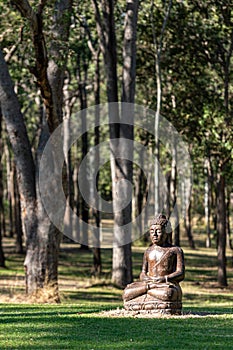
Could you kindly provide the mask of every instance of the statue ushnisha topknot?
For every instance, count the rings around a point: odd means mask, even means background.
[[[154,217],[153,218],[150,222],[150,226],[155,225],[160,225],[165,228],[167,233],[170,233],[172,230],[170,222],[165,215],[160,213],[161,214],[158,214]]]
[[[150,226],[153,225],[157,225],[166,226],[168,222],[168,221],[165,215],[163,214],[157,214],[150,222]]]

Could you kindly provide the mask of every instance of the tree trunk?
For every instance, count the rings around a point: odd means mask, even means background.
[[[225,180],[223,172],[223,167],[221,166],[219,170],[218,176],[217,189],[217,224],[218,246],[218,283],[220,287],[226,287],[227,285],[226,262],[226,214],[225,191]]]
[[[17,180],[16,175],[16,170],[14,166],[13,170],[14,176],[14,189],[15,207],[14,214],[15,220],[16,238],[15,249],[16,253],[21,254],[23,254],[24,253],[23,248],[23,233],[21,215],[21,207],[19,193]]]
[[[1,267],[5,267],[5,258],[2,246],[2,229],[3,225],[2,224],[4,212],[3,207],[3,181],[2,162],[2,158],[3,150],[2,131],[2,116],[1,107],[0,109],[0,265]]]
[[[101,218],[99,206],[99,198],[94,193],[94,189],[96,188],[98,194],[99,176],[99,172],[97,171],[99,167],[99,161],[100,157],[98,145],[99,145],[99,130],[100,116],[99,109],[98,105],[100,104],[100,53],[101,51],[99,46],[97,49],[94,48],[90,30],[87,23],[85,19],[81,21],[88,39],[88,46],[92,54],[95,65],[94,86],[94,90],[95,106],[97,106],[95,113],[95,124],[96,125],[94,132],[94,148],[91,150],[93,162],[91,159],[92,165],[89,171],[91,171],[90,178],[91,182],[90,195],[92,206],[92,214],[94,218],[96,227],[94,225],[92,234],[93,240],[92,244],[93,246],[93,273],[96,275],[100,275],[102,267],[101,260],[101,252],[100,248],[101,244],[100,237],[100,226]]]
[[[79,95],[81,112],[82,126],[82,131],[86,129],[87,122],[86,118],[87,100],[86,86],[87,82],[87,71],[88,67],[86,62],[82,62],[84,67],[84,77],[82,77],[81,70],[81,58],[79,54],[77,58],[78,73],[78,77]],[[80,248],[85,250],[88,249],[88,226],[87,226],[89,218],[89,207],[85,199],[81,196],[81,216],[84,223],[82,226],[82,230],[81,235],[82,235],[81,242],[81,246]],[[88,152],[88,132],[82,132],[82,160],[85,158]],[[87,172],[86,168],[82,173],[80,181],[80,185],[82,189],[88,183]],[[85,166],[87,165],[82,165]]]
[[[123,202],[128,194],[127,189],[119,183],[122,178],[131,181],[132,174],[130,162],[125,162],[121,159],[117,159],[114,155],[119,154],[118,151],[122,152],[126,143],[121,140],[121,144],[119,149],[119,137],[126,137],[126,133],[129,132],[127,138],[133,139],[133,129],[129,127],[120,125],[119,112],[117,105],[112,106],[109,114],[110,134],[111,166],[114,221],[113,263],[112,272],[112,282],[120,286],[123,286],[132,281],[131,243],[123,244],[130,241],[131,234],[130,230],[124,229],[124,225],[130,223],[131,219],[131,205],[128,205],[124,210],[119,211],[119,207]],[[100,40],[101,50],[103,54],[107,79],[107,92],[108,102],[118,102],[117,69],[116,34],[115,32],[114,13],[114,0],[101,0],[102,16],[96,0],[92,0],[94,6],[97,29]],[[133,102],[135,86],[135,59],[136,37],[137,9],[138,1],[127,1],[127,11],[125,21],[123,62],[124,61],[122,100],[124,102]],[[113,119],[116,123],[111,123]],[[131,110],[131,118],[133,114]]]
[[[155,150],[154,152],[155,156],[154,171],[154,191],[155,195],[154,202],[155,200],[154,209],[155,215],[162,211],[162,207],[160,199],[160,193],[159,164],[159,131],[160,115],[162,99],[162,87],[161,64],[161,53],[163,46],[163,41],[164,33],[172,5],[172,1],[170,0],[165,10],[165,14],[163,20],[163,24],[159,39],[158,37],[157,39],[154,23],[153,10],[154,12],[154,1],[151,2],[151,6],[150,11],[152,30],[154,50],[155,63],[156,85],[157,96],[156,107],[155,119],[154,126],[155,146]]]
[[[97,30],[99,37],[101,50],[103,54],[107,80],[107,94],[108,102],[118,102],[118,90],[117,68],[116,36],[115,32],[114,9],[114,0],[102,0],[97,2],[96,0],[92,0],[93,5],[95,13],[96,22]],[[102,10],[102,15],[98,4],[99,2]],[[113,134],[114,132],[114,126],[109,125],[111,126]]]
[[[51,27],[53,34],[53,39],[48,50],[51,58],[48,62],[47,72],[48,76],[48,81],[51,91],[52,98],[44,99],[44,104],[46,105],[52,102],[52,110],[48,110],[46,117],[50,134],[51,134],[63,120],[63,113],[62,109],[63,101],[63,95],[64,79],[66,67],[68,51],[68,45],[66,45],[69,37],[72,7],[72,0],[56,0],[54,6],[53,24]],[[61,238],[61,234],[57,228],[51,223],[49,230],[48,237],[47,260],[47,272],[45,282],[46,287],[52,291],[54,301],[59,301],[58,286],[58,266],[59,250]],[[63,174],[63,179],[62,179],[64,187],[67,188],[67,174]],[[47,87],[46,85],[44,91],[46,92]]]
[[[94,234],[95,244],[93,250],[93,266],[95,275],[100,275],[102,270],[101,254],[101,250],[100,248],[101,244],[100,239],[100,229],[101,219],[100,210],[98,210],[99,204],[99,200],[97,195],[94,201],[95,201],[95,207],[93,210],[93,215],[95,219],[95,223],[96,227]],[[94,92],[95,94],[95,105],[98,106],[100,104],[100,58],[99,60],[100,54],[99,48],[98,51],[94,52],[95,66]],[[100,154],[98,146],[100,141],[99,126],[95,127],[94,144],[96,147],[94,156],[95,162],[95,169],[98,169],[99,167]],[[99,125],[100,119],[99,108],[97,106],[95,115],[95,125]],[[93,176],[93,186],[96,186],[97,194],[99,189],[99,170],[97,174],[95,182]]]
[[[138,0],[128,0],[127,3],[124,30],[123,53],[122,91],[122,106],[121,110],[122,116],[122,122],[120,126],[120,141],[118,145],[122,159],[117,159],[120,164],[120,169],[118,168],[117,176],[118,180],[115,184],[115,192],[114,197],[116,208],[114,211],[115,229],[114,234],[116,242],[126,242],[123,246],[116,245],[113,248],[112,282],[120,286],[125,286],[132,281],[133,277],[132,273],[131,234],[132,206],[132,187],[129,193],[128,183],[132,184],[133,180],[133,147],[132,143],[134,138],[134,131],[133,127],[134,119],[134,106],[136,70],[136,39],[137,27],[138,5]],[[127,200],[130,195],[131,200],[130,203],[120,211],[117,211],[117,207]],[[123,178],[129,182],[125,181],[119,185],[119,180]],[[128,140],[133,140],[129,144]],[[124,124],[125,119],[128,123]]]
[[[230,214],[230,210],[231,194],[229,190],[227,192],[226,209],[226,226],[228,238],[229,244],[230,249],[233,250],[233,242],[231,234],[231,229]]]
[[[75,164],[73,172],[74,193],[74,212],[79,218],[80,214],[80,195],[78,183],[78,177],[79,165],[79,161],[76,156],[74,162],[74,164]],[[74,238],[76,242],[80,242],[80,228],[79,219],[77,222],[77,229],[74,235]],[[73,232],[72,233],[73,235]]]
[[[12,169],[13,165],[12,164],[13,162],[10,155],[9,146],[7,143],[5,143],[4,147],[5,149],[6,161],[6,165],[7,185],[7,192],[8,208],[9,218],[8,216],[9,224],[9,236],[12,237],[13,237],[14,233],[14,227],[13,212],[14,202],[13,183],[13,173]]]
[[[5,216],[6,216],[4,204],[5,197],[4,195],[7,191],[4,190],[3,168],[3,161],[5,154],[4,154],[6,142],[5,140],[5,146],[4,144],[3,133],[4,135],[3,126],[3,120],[1,106],[0,107],[0,215],[1,235],[1,241],[2,239],[2,238],[7,236],[6,231],[6,223]]]
[[[58,267],[59,253],[61,238],[61,233],[55,226],[51,224],[49,231],[47,250],[47,257],[46,255],[47,261],[46,272],[45,277],[45,281],[46,291],[50,292],[47,298],[54,302],[60,302],[60,299],[58,285]]]
[[[8,133],[11,141],[16,161],[18,177],[19,190],[21,198],[21,208],[24,227],[26,234],[26,256],[24,264],[26,272],[26,289],[29,294],[37,293],[38,289],[42,290],[46,286],[55,286],[53,292],[54,300],[58,299],[57,292],[57,272],[58,248],[60,240],[60,235],[57,229],[51,225],[50,227],[48,218],[43,208],[40,196],[38,196],[36,183],[37,177],[26,130],[20,110],[6,66],[1,71],[5,72],[1,84],[3,88],[7,87],[7,93],[12,97],[10,102],[5,90],[2,100],[4,101],[4,116],[7,122]],[[67,41],[70,23],[71,4],[71,0],[59,0],[55,2],[53,28],[52,26],[53,38],[50,48],[51,60],[48,62],[47,50],[43,30],[43,13],[45,2],[42,2],[37,8],[37,13],[33,10],[28,1],[14,0],[15,4],[24,18],[28,20],[30,26],[35,53],[35,63],[34,74],[41,92],[45,108],[45,115],[49,129],[44,128],[45,135],[41,134],[43,140],[49,136],[48,129],[51,134],[62,120],[62,92],[67,50],[64,49],[63,43]],[[46,265],[50,262],[50,256],[53,256],[53,262],[50,266]],[[4,63],[3,57],[0,58],[2,66]],[[41,148],[38,153],[39,156]]]
[[[209,159],[207,158],[206,157],[204,165],[205,181],[204,203],[205,211],[205,221],[207,237],[206,238],[206,247],[209,248],[211,247],[210,225],[210,192],[209,169]]]
[[[94,195],[95,187],[98,193],[99,176],[99,172],[97,171],[99,167],[99,159],[100,157],[98,145],[99,145],[99,126],[96,126],[94,133],[94,147],[91,151],[93,161],[91,161],[92,166],[90,168],[90,182],[91,180],[90,189],[90,197],[92,205],[92,214],[94,218],[96,227],[94,225],[92,234],[93,240],[92,244],[93,246],[93,273],[96,275],[100,275],[102,266],[101,267],[100,233],[99,228],[101,219],[100,212],[97,208],[99,207],[99,201],[98,197]],[[98,106],[100,103],[100,52],[101,52],[100,48],[95,49],[93,45],[93,40],[91,36],[91,33],[85,18],[84,18],[82,22],[88,41],[88,46],[92,54],[92,56],[95,66],[94,85],[94,89],[95,105]],[[100,121],[99,108],[97,107],[95,113],[95,124],[98,125]],[[87,65],[84,66],[87,68]]]
[[[178,212],[176,203],[177,199],[177,150],[175,138],[173,142],[172,154],[171,173],[170,185],[170,189],[171,207],[173,211],[174,221],[174,244],[178,246],[180,246],[180,238],[179,219],[179,214]]]
[[[21,205],[22,215],[24,219],[24,224],[25,236],[33,242],[33,247],[37,247],[37,241],[36,237],[38,221],[37,222],[36,207],[36,196],[35,173],[35,168],[27,133],[22,114],[21,113],[20,108],[7,67],[2,53],[0,50],[0,100],[3,116],[5,120],[8,134],[12,147],[14,153],[17,171],[18,182],[21,200]],[[37,286],[37,270],[30,265],[26,267],[26,275],[30,276],[30,280],[32,288],[30,290],[36,290]],[[32,259],[36,259],[36,254],[34,254]]]
[[[139,217],[140,214],[139,229],[139,233],[143,235],[144,223],[144,218],[141,214],[143,209],[144,201],[146,200],[147,188],[147,183],[150,179],[146,179],[143,171],[144,167],[144,156],[145,148],[147,144],[147,142],[145,142],[143,147],[140,151],[139,155],[140,159],[139,161],[140,167],[138,168],[138,172],[136,178],[135,190],[136,204],[135,217]],[[147,238],[146,235],[144,237],[147,242]]]
[[[162,95],[161,86],[161,79],[160,64],[160,60],[158,52],[156,52],[156,71],[157,93],[157,103],[155,117],[154,131],[155,139],[155,146],[154,153],[155,157],[154,170],[154,190],[155,194],[154,203],[155,201],[154,208],[154,214],[156,215],[160,212],[162,208],[160,206],[159,185],[159,133],[159,123],[160,119],[161,99],[161,93]]]
[[[64,153],[66,166],[67,184],[67,202],[68,202],[71,209],[74,210],[74,186],[72,170],[72,158],[71,153],[72,155],[71,149],[69,149],[70,136],[71,130],[71,108],[69,108],[68,103],[67,101],[66,103],[66,112],[63,125],[64,125]],[[68,214],[69,215],[65,214],[65,218],[64,227],[65,231],[71,233],[69,234],[72,238],[73,228],[73,216],[72,211]],[[68,94],[65,96],[68,98]]]
[[[185,223],[185,228],[186,234],[188,238],[189,245],[191,249],[195,249],[195,244],[193,238],[192,232],[191,217],[191,203],[190,201],[186,208]]]

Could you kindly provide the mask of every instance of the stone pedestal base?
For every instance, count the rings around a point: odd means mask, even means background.
[[[151,297],[147,295],[145,296],[141,296],[129,301],[124,301],[124,306],[125,310],[130,311],[135,311],[146,312],[151,311],[151,313],[157,313],[171,315],[180,315],[182,311],[182,302],[180,301],[163,301],[156,299],[151,298]]]

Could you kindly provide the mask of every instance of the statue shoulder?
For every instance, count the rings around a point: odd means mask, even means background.
[[[183,251],[181,247],[173,245],[171,248],[172,249],[174,253],[178,254],[182,254],[183,256]]]

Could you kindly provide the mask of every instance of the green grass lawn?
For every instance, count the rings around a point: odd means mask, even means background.
[[[233,316],[228,309],[218,309],[219,315],[193,317],[156,318],[152,319],[138,318],[106,317],[95,315],[102,309],[106,309],[110,305],[95,302],[83,304],[49,305],[1,305],[0,326],[0,349],[104,349],[180,349],[232,349],[233,339]],[[208,312],[215,312],[211,307]],[[112,303],[112,307],[117,306]]]
[[[136,349],[140,350],[149,349],[202,349],[233,349],[233,271],[231,257],[232,253],[228,251],[228,277],[229,287],[225,289],[218,288],[216,281],[216,249],[206,249],[200,244],[196,250],[191,250],[184,246],[186,266],[186,280],[182,283],[183,295],[184,315],[173,317],[148,318],[113,316],[111,312],[103,312],[122,308],[121,290],[113,286],[110,281],[111,269],[111,250],[102,250],[103,268],[103,275],[99,278],[91,277],[92,251],[81,252],[77,246],[66,244],[62,246],[59,272],[61,297],[62,303],[58,305],[50,304],[25,304],[24,297],[23,272],[22,265],[23,257],[8,251],[7,256],[7,269],[0,269],[1,284],[0,289],[0,349],[58,349],[103,349]],[[140,271],[143,252],[145,248],[135,246],[133,256],[135,280],[138,276]]]

